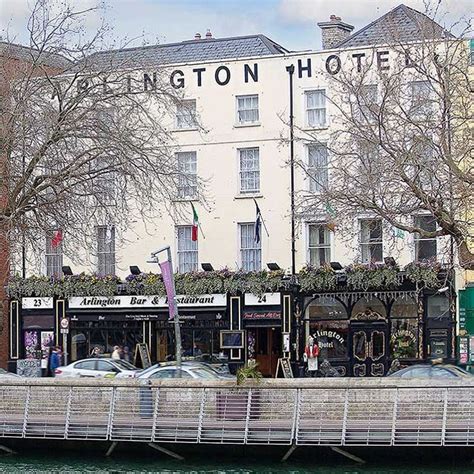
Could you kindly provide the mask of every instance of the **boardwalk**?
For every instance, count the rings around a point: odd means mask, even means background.
[[[362,380],[341,379],[285,380],[267,380],[255,385],[236,387],[233,382],[202,382],[176,381],[158,382],[152,385],[141,385],[136,381],[30,379],[0,382],[0,438],[46,438],[53,439],[173,443],[190,443],[358,446],[474,446],[474,382],[458,381],[408,381],[392,379]]]

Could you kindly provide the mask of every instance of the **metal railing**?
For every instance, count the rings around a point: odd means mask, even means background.
[[[188,443],[304,445],[353,446],[377,445],[392,446],[474,446],[474,382],[462,382],[382,381],[319,380],[274,380],[237,388],[232,382],[209,383],[174,381],[142,386],[136,381],[30,380],[0,382],[0,438],[45,438],[79,440]]]

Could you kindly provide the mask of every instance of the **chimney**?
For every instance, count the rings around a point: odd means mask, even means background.
[[[341,18],[335,15],[331,15],[329,21],[317,23],[317,25],[321,28],[322,32],[322,45],[323,49],[330,49],[335,47],[344,40],[348,38],[354,28],[354,26],[348,24],[341,21]]]
[[[198,32],[197,32],[194,37],[195,40],[200,40],[201,38],[201,34]]]
[[[207,31],[205,37],[207,39],[212,39],[212,34],[210,30],[211,29],[207,29]]]

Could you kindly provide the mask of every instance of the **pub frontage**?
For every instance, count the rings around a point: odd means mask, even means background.
[[[312,274],[301,272],[296,279],[289,281],[282,273],[268,285],[269,276],[264,274],[258,286],[271,291],[238,291],[177,296],[181,329],[183,357],[214,356],[228,361],[232,373],[249,360],[254,360],[265,377],[275,377],[281,358],[291,362],[294,376],[306,376],[304,355],[310,336],[319,348],[317,376],[336,376],[374,377],[387,375],[396,368],[436,359],[456,364],[456,343],[455,296],[446,274],[441,278],[434,272],[429,280],[426,272],[417,280],[408,278],[406,273],[389,270],[395,276],[377,289],[370,287],[358,289],[344,272],[332,274],[330,270],[312,270]],[[111,296],[32,296],[31,286],[25,285],[29,292],[25,296],[18,289],[10,302],[9,328],[10,340],[10,370],[15,371],[19,361],[36,361],[45,373],[49,348],[61,345],[68,363],[91,356],[95,348],[105,355],[110,355],[115,345],[128,349],[128,354],[135,354],[138,344],[146,344],[152,363],[175,360],[174,322],[169,319],[166,297],[134,294],[122,290]]]

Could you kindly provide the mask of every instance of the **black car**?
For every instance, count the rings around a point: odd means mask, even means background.
[[[438,364],[434,365],[430,364],[419,364],[410,366],[397,371],[390,375],[388,377],[411,378],[447,378],[466,377],[470,378],[473,377],[470,373],[456,366],[448,364]]]

